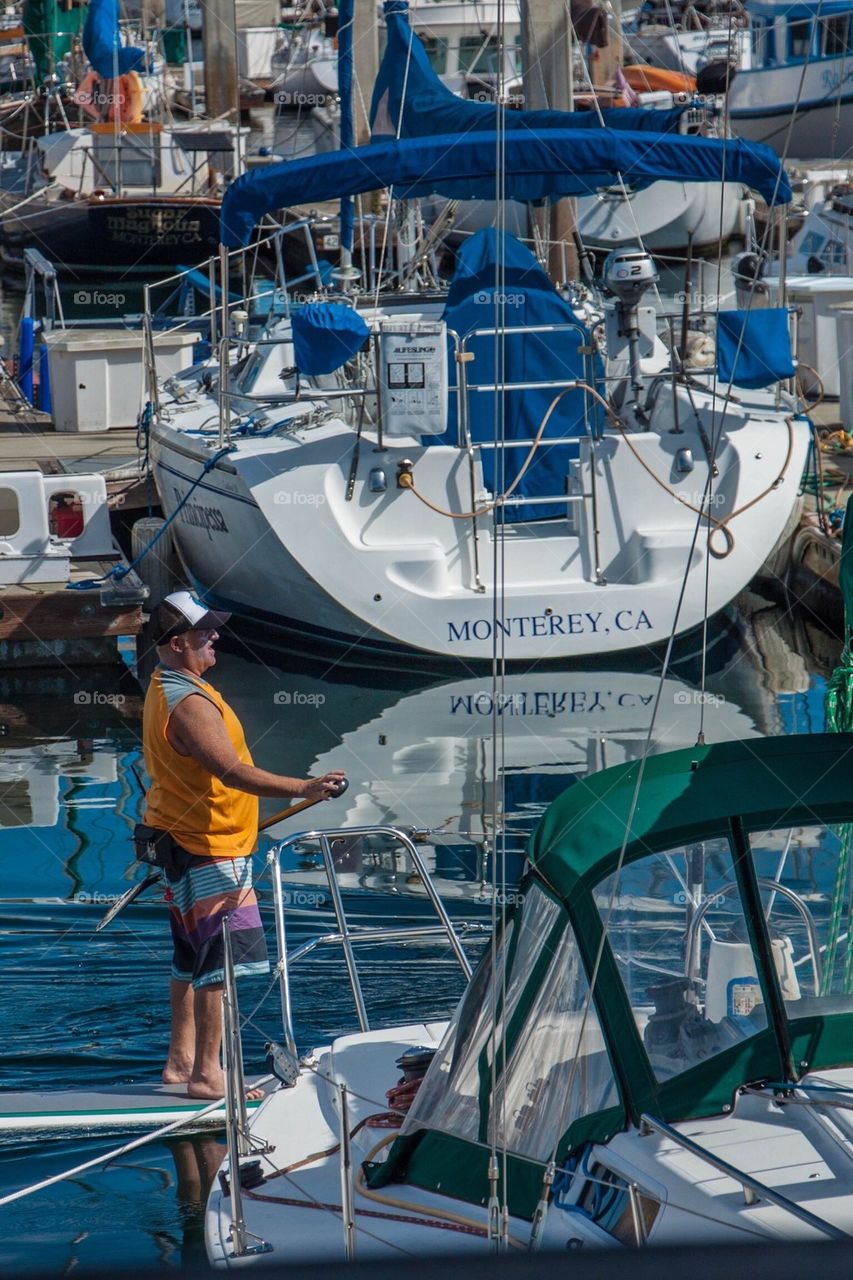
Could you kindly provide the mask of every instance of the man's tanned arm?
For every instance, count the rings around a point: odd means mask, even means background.
[[[299,797],[311,800],[331,799],[344,775],[341,771],[335,771],[316,779],[301,780],[276,774],[241,762],[227,733],[221,715],[215,706],[203,695],[192,694],[181,700],[170,716],[167,731],[168,741],[179,754],[189,756],[228,786],[254,796],[289,799]]]

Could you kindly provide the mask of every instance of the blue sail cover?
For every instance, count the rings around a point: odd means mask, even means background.
[[[462,100],[449,90],[432,70],[425,47],[407,22],[408,6],[405,0],[387,0],[384,9],[387,32],[387,44],[375,83],[370,114],[372,138],[398,137],[406,138],[477,131],[555,129],[609,127],[630,131],[643,130],[658,133],[674,132],[686,106],[661,111],[644,108],[609,108],[602,111],[600,120],[596,111],[564,111],[550,110],[520,111],[506,110],[494,104]]]
[[[232,248],[247,245],[254,227],[265,214],[296,204],[308,204],[390,187],[399,200],[437,194],[453,199],[515,199],[524,202],[595,193],[598,188],[621,179],[638,189],[660,179],[737,182],[756,189],[770,205],[791,200],[791,186],[777,156],[768,146],[743,140],[664,135],[599,129],[514,130],[504,137],[492,132],[407,139],[317,155],[247,172],[230,185],[221,205],[220,236],[222,244]],[[496,170],[499,155],[503,163],[499,178]]]
[[[511,236],[487,227],[466,241],[459,253],[443,319],[462,338],[477,330],[502,329],[498,351],[493,332],[473,335],[466,346],[475,356],[466,366],[468,386],[584,379],[586,371],[578,347],[590,343],[589,334],[557,292],[531,252]],[[498,407],[496,393],[471,391],[468,396],[469,428],[473,443],[493,443],[499,431],[501,440],[532,441],[559,387],[539,390],[504,391]],[[565,492],[570,457],[578,455],[575,444],[548,444],[551,439],[581,436],[585,432],[584,395],[578,390],[566,393],[550,417],[541,442],[513,497],[555,496]],[[505,491],[523,466],[528,450],[521,445],[504,450],[503,466],[495,449],[481,449],[485,485],[493,494]],[[513,522],[565,517],[565,506],[514,504],[506,507],[506,519]],[[448,435],[424,438],[424,443],[443,443],[456,438],[456,396],[450,394]],[[529,332],[531,326],[573,326],[549,333]],[[449,364],[451,387],[455,387],[456,365],[451,348]]]
[[[765,387],[794,376],[796,371],[791,351],[788,308],[757,308],[753,310],[730,310],[717,312],[717,370],[719,381],[750,389]]]
[[[351,307],[344,304],[317,302],[297,308],[292,313],[292,333],[296,366],[303,375],[310,376],[330,374],[339,368],[362,348],[369,337],[370,331],[362,316]]]
[[[111,79],[131,72],[145,69],[145,49],[122,45],[120,36],[118,0],[90,0],[89,8],[82,37],[84,51],[94,69],[102,79]]]

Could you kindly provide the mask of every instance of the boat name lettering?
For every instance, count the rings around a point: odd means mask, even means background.
[[[603,611],[597,613],[581,612],[558,614],[519,615],[502,619],[481,618],[463,621],[458,625],[448,620],[448,643],[490,640],[493,636],[546,638],[557,635],[610,634],[611,625],[603,622]],[[620,609],[612,616],[612,627],[621,632],[651,630],[653,626],[645,610]]]
[[[552,718],[566,714],[605,712],[614,707],[629,709],[648,706],[654,701],[654,694],[642,695],[629,690],[615,695],[610,691],[582,690],[560,693],[551,689],[492,694],[488,691],[450,696],[450,715],[489,716],[493,714],[513,716],[541,716]]]
[[[187,502],[179,511],[180,518],[183,523],[207,530],[208,536],[212,541],[212,532],[228,532],[228,526],[221,511],[216,507],[205,506],[192,502]],[[178,489],[174,487],[174,493],[177,501],[181,502],[182,496]]]

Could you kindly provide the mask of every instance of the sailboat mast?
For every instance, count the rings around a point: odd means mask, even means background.
[[[203,43],[205,106],[207,119],[226,118],[239,126],[236,33],[236,0],[205,0],[203,7]]]
[[[522,69],[525,105],[526,109],[548,109],[574,110],[573,57],[573,29],[568,4],[563,0],[526,0],[522,5]],[[574,240],[576,207],[574,199],[564,198],[552,203],[544,220],[543,231],[550,245],[548,268],[552,278],[573,280],[578,278],[579,266]]]

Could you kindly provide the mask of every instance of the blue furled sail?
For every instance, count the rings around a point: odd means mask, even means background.
[[[589,333],[559,294],[531,252],[511,235],[487,228],[475,233],[460,249],[444,315],[448,328],[463,338],[474,359],[465,365],[468,387],[517,383],[528,387],[522,391],[504,390],[501,413],[496,414],[495,393],[471,390],[467,398],[469,432],[474,443],[486,446],[495,440],[495,420],[501,421],[503,441],[531,442],[559,388],[529,389],[533,382],[585,380],[586,372],[581,348],[591,343]],[[532,498],[563,493],[570,459],[577,456],[576,444],[550,444],[551,440],[581,437],[586,432],[584,392],[577,390],[564,395],[552,413],[533,459],[512,496]],[[521,443],[504,451],[502,462],[497,450],[483,446],[481,453],[485,485],[493,494],[506,489],[514,481],[528,454]],[[505,518],[510,522],[565,518],[565,506],[523,503],[508,505]],[[424,443],[443,443],[456,438],[456,395],[450,392],[448,434],[438,437],[424,437]],[[451,348],[449,363],[451,387],[455,387],[456,365]],[[495,348],[494,327],[501,324],[502,339],[499,354]],[[532,332],[536,326],[548,326],[548,332]]]
[[[398,200],[437,194],[453,199],[495,199],[497,185],[496,158],[502,150],[501,194],[507,199],[535,202],[548,198],[595,193],[598,188],[621,179],[638,189],[660,179],[714,182],[725,180],[753,187],[770,205],[789,202],[792,188],[778,158],[768,146],[739,139],[717,139],[626,132],[602,129],[515,130],[500,138],[493,132],[420,138],[380,143],[294,160],[243,174],[230,186],[221,204],[220,237],[223,244],[232,248],[247,244],[258,221],[267,213],[296,204],[304,204],[391,187]]]
[[[495,104],[467,101],[458,97],[445,86],[432,69],[425,47],[407,22],[408,6],[406,0],[386,0],[384,10],[387,32],[387,43],[375,82],[370,115],[372,138],[405,138],[477,131],[554,129],[610,127],[627,131],[644,130],[657,133],[675,132],[687,105],[661,111],[645,108],[608,108],[601,111],[601,119],[596,111],[566,111],[548,110],[522,111],[504,110]]]
[[[146,55],[143,48],[126,46],[121,43],[119,24],[119,0],[90,0],[89,8],[82,37],[84,51],[94,69],[102,79],[112,79],[117,76],[145,69]]]

